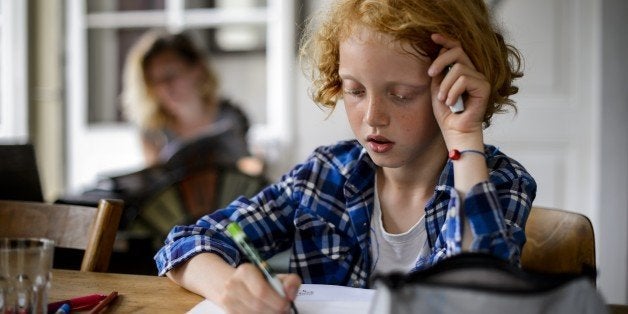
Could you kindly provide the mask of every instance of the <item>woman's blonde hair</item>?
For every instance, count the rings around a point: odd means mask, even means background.
[[[488,127],[493,114],[505,111],[505,105],[517,109],[510,96],[518,92],[518,88],[512,85],[513,80],[522,76],[521,67],[521,56],[517,49],[505,42],[502,35],[493,24],[487,7],[483,0],[341,0],[331,4],[329,11],[319,15],[320,20],[310,20],[301,43],[300,55],[306,74],[310,76],[313,85],[312,98],[318,104],[333,109],[341,94],[341,80],[338,74],[339,62],[339,42],[350,36],[355,27],[364,26],[378,32],[392,36],[396,41],[410,43],[414,51],[408,52],[425,56],[433,60],[437,57],[440,47],[431,40],[431,35],[437,33],[459,41],[478,71],[484,74],[491,86],[491,91],[483,125]]]
[[[127,56],[123,73],[123,87],[121,98],[124,111],[128,119],[136,123],[144,130],[155,130],[164,127],[172,118],[162,107],[148,84],[146,72],[152,58],[166,52],[172,52],[189,65],[200,68],[202,73],[198,88],[203,104],[209,107],[217,105],[218,79],[216,75],[208,65],[208,56],[199,50],[187,33],[170,34],[164,30],[153,30],[144,34],[131,49]]]

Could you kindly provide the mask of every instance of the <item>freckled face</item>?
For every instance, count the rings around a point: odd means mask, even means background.
[[[342,80],[343,100],[351,128],[359,142],[364,146],[375,163],[380,166],[394,168],[420,165],[422,159],[427,158],[437,150],[442,150],[442,135],[433,114],[430,89],[431,79],[426,73],[430,63],[429,59],[408,54],[401,49],[412,51],[409,46],[392,41],[391,37],[362,28],[357,30],[353,35],[340,43],[339,50],[339,74]]]

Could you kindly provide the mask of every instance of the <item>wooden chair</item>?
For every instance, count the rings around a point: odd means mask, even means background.
[[[594,233],[591,222],[585,215],[556,209],[533,207],[526,224],[525,232],[527,240],[522,252],[521,263],[524,270],[546,273],[583,273],[595,276],[596,261],[595,256],[595,242]]]
[[[233,167],[225,165],[208,165],[203,168],[176,179],[143,201],[134,220],[129,223],[126,230],[133,234],[151,234],[153,238],[153,243],[156,249],[162,246],[167,235],[174,225],[189,224],[193,223],[201,217],[226,206],[239,196],[251,197],[259,192],[268,183],[264,176],[250,176]]]
[[[12,201],[0,201],[0,237],[41,237],[55,240],[55,247],[85,250],[80,269],[82,271],[106,272],[108,267],[123,208],[123,201],[111,199],[107,200],[103,199],[99,203],[98,207],[93,207],[44,203],[38,202]]]

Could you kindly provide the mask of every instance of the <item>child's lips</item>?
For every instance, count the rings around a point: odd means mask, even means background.
[[[367,137],[367,144],[371,151],[375,152],[376,153],[384,153],[390,151],[393,147],[395,143],[382,136],[372,135]]]

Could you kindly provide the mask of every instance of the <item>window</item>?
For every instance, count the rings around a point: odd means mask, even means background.
[[[28,140],[26,85],[26,60],[27,56],[26,47],[26,1],[0,0],[0,70],[0,116],[0,140],[16,142],[23,142]]]
[[[278,155],[277,150],[290,144],[290,108],[293,86],[290,77],[294,61],[294,1],[274,0],[130,0],[101,1],[91,0],[70,0],[67,6],[67,54],[68,152],[68,186],[71,192],[93,183],[99,173],[142,167],[142,163],[138,131],[123,119],[119,98],[121,86],[120,78],[126,53],[138,37],[149,28],[166,28],[172,31],[191,30],[206,46],[211,55],[210,61],[220,76],[223,95],[242,105],[253,122],[252,137],[260,146],[273,148],[267,155]]]

